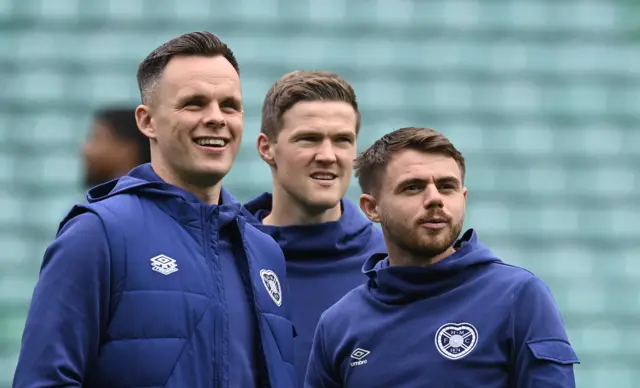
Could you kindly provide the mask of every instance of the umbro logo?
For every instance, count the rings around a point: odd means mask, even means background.
[[[370,351],[361,348],[357,348],[352,352],[350,357],[356,361],[351,362],[350,364],[352,367],[357,366],[363,365],[367,363],[367,359],[363,359],[370,354]]]
[[[169,275],[173,273],[178,271],[178,266],[175,260],[165,255],[159,255],[150,259],[152,270],[165,275]]]

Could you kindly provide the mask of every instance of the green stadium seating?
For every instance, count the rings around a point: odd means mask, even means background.
[[[93,110],[110,103],[139,102],[135,75],[138,64],[149,51],[168,39],[188,31],[207,29],[220,35],[236,52],[241,68],[246,113],[244,141],[236,164],[224,184],[242,201],[270,188],[269,168],[256,156],[255,139],[259,132],[261,103],[271,83],[285,72],[301,68],[326,69],[341,73],[356,87],[364,120],[358,146],[362,149],[389,130],[408,125],[430,126],[447,134],[467,157],[469,194],[466,226],[477,229],[482,239],[507,262],[526,267],[543,278],[552,289],[583,365],[576,367],[579,388],[635,388],[640,377],[640,287],[640,200],[640,137],[638,107],[640,97],[640,39],[637,28],[640,10],[639,2],[524,0],[240,0],[236,2],[213,0],[87,0],[0,0],[0,259],[0,388],[10,387],[27,310],[44,250],[55,234],[57,223],[75,201],[81,200],[79,147],[87,132]],[[354,182],[347,196],[356,200],[360,190]]]

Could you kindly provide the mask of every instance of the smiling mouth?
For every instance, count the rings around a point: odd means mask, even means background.
[[[311,174],[311,178],[318,181],[329,182],[334,181],[337,177],[338,176],[332,173],[313,173],[315,174]]]
[[[203,137],[201,138],[197,138],[193,140],[194,143],[202,147],[211,148],[213,149],[218,148],[223,148],[228,144],[228,140],[221,138],[207,137]]]

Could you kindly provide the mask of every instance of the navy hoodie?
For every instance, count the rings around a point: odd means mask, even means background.
[[[162,181],[147,164],[136,168],[123,178],[99,186],[89,191],[88,204],[77,205],[61,224],[57,237],[46,252],[29,311],[13,386],[27,388],[61,386],[70,387],[203,387],[294,387],[293,352],[293,328],[290,318],[290,303],[285,282],[285,262],[281,251],[271,238],[247,223],[240,204],[223,189],[219,206],[205,204],[192,194]]]
[[[568,340],[560,313],[548,288],[541,280],[526,270],[503,263],[478,241],[472,229],[457,242],[457,251],[448,258],[427,267],[390,267],[385,255],[374,255],[365,266],[369,283],[351,292],[323,314],[316,332],[305,385],[309,388],[350,387],[411,388],[424,387],[453,388],[479,387],[486,388],[575,388],[573,365],[579,362]]]
[[[314,331],[321,314],[351,290],[367,281],[362,272],[362,266],[369,257],[376,253],[385,253],[386,249],[381,231],[361,213],[354,203],[344,198],[342,204],[343,213],[339,221],[315,224],[278,227],[262,225],[261,229],[272,236],[278,243],[283,251],[287,262],[287,277],[292,297],[293,321],[298,336],[294,339],[295,351],[295,365],[300,384],[303,382],[311,349]],[[261,221],[271,212],[272,196],[268,193],[264,193],[244,206]]]

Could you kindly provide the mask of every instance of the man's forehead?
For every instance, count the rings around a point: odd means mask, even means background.
[[[301,101],[285,112],[283,116],[283,131],[289,131],[293,134],[300,132],[314,132],[331,135],[336,133],[351,132],[355,134],[356,116],[354,109],[347,103],[340,101]]]
[[[214,87],[220,89],[225,89],[231,92],[241,93],[239,75],[230,63],[222,56],[210,57],[191,56],[189,57],[177,57],[172,59],[167,65],[161,77],[161,83],[171,89],[191,89],[198,91],[201,89],[210,89]]]
[[[411,150],[403,150],[392,157],[388,164],[386,174],[388,181],[395,182],[400,182],[409,179],[422,179],[426,180],[444,177],[455,177],[461,180],[461,171],[456,161],[451,157],[445,155],[422,152]]]
[[[283,131],[288,131],[293,135],[301,132],[308,133],[313,133],[332,136],[338,134],[351,134],[355,135],[355,124],[334,119],[328,119],[317,117],[301,117],[295,120],[284,120]]]
[[[216,83],[199,80],[188,80],[184,82],[172,85],[171,90],[178,99],[193,96],[216,96],[231,97],[239,99],[241,98],[241,88],[235,84],[227,82],[220,82]]]

